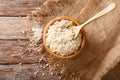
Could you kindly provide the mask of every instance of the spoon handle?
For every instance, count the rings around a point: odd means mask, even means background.
[[[79,27],[79,30],[87,24],[92,21],[106,14],[112,10],[116,7],[115,3],[111,3],[109,6],[102,10],[91,18],[89,19],[84,23],[77,27]]]

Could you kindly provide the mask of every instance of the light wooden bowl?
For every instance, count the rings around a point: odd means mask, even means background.
[[[45,47],[45,48],[48,52],[49,53],[58,58],[65,59],[69,59],[74,57],[81,53],[81,52],[83,49],[85,45],[86,39],[86,34],[84,29],[83,28],[81,29],[82,37],[82,42],[79,49],[74,53],[73,53],[70,55],[66,56],[62,56],[51,51],[50,49],[46,44],[46,34],[50,26],[53,25],[54,22],[56,21],[60,21],[62,19],[73,21],[73,23],[77,26],[81,24],[76,20],[73,18],[66,16],[61,16],[59,17],[58,17],[50,21],[46,26],[43,33],[43,43]],[[53,46],[54,46],[54,45],[53,44]]]

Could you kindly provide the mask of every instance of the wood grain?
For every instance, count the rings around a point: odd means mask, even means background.
[[[26,37],[25,34],[22,33],[22,31],[26,31],[27,29],[27,25],[23,17],[0,17],[0,39],[27,39],[27,35]]]
[[[45,0],[0,0],[0,16],[6,16],[4,17],[9,16],[26,16],[29,12],[33,10],[37,7],[41,5],[44,1],[47,1]]]
[[[14,64],[23,63],[27,64],[28,62],[28,64],[38,62],[39,58],[40,58],[40,54],[29,47],[29,43],[25,41],[18,41],[12,40],[14,41],[7,40],[9,41],[2,40],[4,41],[0,40],[0,64]]]
[[[53,72],[53,75],[52,73],[51,75],[52,71],[50,71],[49,67],[44,68],[45,65],[46,67],[46,63],[42,62],[43,63],[31,64],[23,64],[19,65],[21,64],[13,65],[0,65],[0,80],[58,80],[58,79]],[[42,67],[39,66],[43,65],[42,66]]]
[[[26,63],[32,63],[37,62],[39,57],[40,57],[40,54],[36,51],[35,51],[31,48],[34,46],[30,45],[29,37],[30,36],[26,35],[26,33],[28,29],[28,28],[33,27],[35,27],[36,24],[34,23],[32,23],[28,26],[26,21],[23,19],[26,17],[0,17],[0,25],[1,23],[0,28],[0,64],[11,64]],[[24,34],[23,32],[24,30]]]
[[[0,16],[4,16],[5,17],[0,17],[0,80],[37,80],[54,79],[58,79],[55,76],[50,74],[48,67],[46,68],[43,67],[46,65],[44,61],[40,61],[39,59],[41,58],[40,54],[34,50],[33,49],[33,48],[31,49],[32,46],[28,44],[30,43],[28,38],[29,38],[27,34],[26,36],[26,32],[28,29],[27,25],[23,17],[9,17],[12,16],[25,16],[32,10],[36,7],[41,6],[39,5],[45,1],[46,0],[11,0],[13,1],[8,0],[2,1],[4,0],[0,0]],[[37,24],[32,24],[28,27],[33,27]],[[44,73],[45,75],[42,74]]]

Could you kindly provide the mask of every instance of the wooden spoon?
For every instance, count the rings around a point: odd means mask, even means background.
[[[73,30],[75,33],[74,39],[77,37],[81,29],[82,28],[87,24],[96,19],[106,14],[112,10],[116,7],[115,3],[111,3],[109,6],[102,10],[91,18],[89,19],[84,23],[79,26],[70,26],[69,28]]]

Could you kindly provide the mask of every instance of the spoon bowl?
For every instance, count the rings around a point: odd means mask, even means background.
[[[43,33],[43,43],[45,47],[45,48],[48,52],[49,53],[55,57],[63,59],[69,59],[74,57],[81,53],[81,52],[84,48],[85,47],[86,35],[84,28],[83,28],[80,30],[82,34],[82,38],[81,36],[82,40],[81,44],[78,50],[70,55],[64,56],[62,56],[51,51],[49,47],[49,46],[46,45],[46,35],[50,26],[54,24],[55,21],[59,21],[63,19],[71,21],[76,25],[74,26],[79,26],[80,24],[78,21],[73,18],[66,16],[60,16],[62,17],[58,17],[50,21],[46,26]],[[53,44],[53,46],[54,46],[54,45]]]

